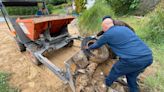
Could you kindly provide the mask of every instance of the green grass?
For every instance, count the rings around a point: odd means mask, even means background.
[[[0,92],[18,92],[18,89],[10,87],[8,83],[8,80],[10,75],[6,73],[0,72]]]
[[[154,60],[154,64],[158,66],[156,74],[148,77],[147,78],[145,81],[145,84],[148,85],[151,90],[151,92],[164,92],[164,70],[163,72],[164,68],[163,65],[164,67],[164,61],[163,57],[164,53],[164,44],[152,44],[151,47],[153,51]]]
[[[68,4],[62,4],[57,6],[53,6],[52,13],[53,14],[67,14],[67,10],[68,12],[67,7],[70,7],[71,5],[71,3],[66,3]],[[72,10],[71,9],[71,11],[72,11]]]
[[[54,8],[52,12],[52,14],[65,14],[66,12],[67,11],[63,8]]]
[[[107,15],[109,15],[113,17],[114,17],[114,12],[112,11],[110,6],[105,3],[107,2],[102,1],[98,0],[100,1],[97,1],[95,5],[91,8],[90,9],[83,12],[79,18],[80,31],[82,35],[87,35],[94,34],[101,30],[101,26],[102,18],[103,17]]]

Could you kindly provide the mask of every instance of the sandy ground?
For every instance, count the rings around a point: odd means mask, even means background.
[[[8,31],[6,24],[2,23],[0,23],[0,71],[4,71],[10,73],[11,73],[10,84],[13,85],[19,89],[22,91],[20,92],[65,92],[65,90],[67,90],[67,92],[71,89],[65,89],[68,88],[67,85],[63,84],[63,82],[57,77],[48,69],[44,66],[43,65],[39,67],[33,64],[25,51],[25,53],[18,52],[15,41],[11,35]],[[53,53],[49,59],[55,64],[57,64],[58,67],[64,67],[64,63],[63,62],[79,50],[79,47],[76,46],[79,44],[75,44],[77,45],[70,48],[65,48]]]

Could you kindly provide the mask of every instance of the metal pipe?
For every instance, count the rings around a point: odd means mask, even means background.
[[[0,1],[1,6],[0,4],[0,6],[2,14],[8,27],[11,32],[11,29],[8,22],[4,12],[3,9],[3,4],[1,0]]]

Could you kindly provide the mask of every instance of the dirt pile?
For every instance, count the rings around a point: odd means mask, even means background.
[[[107,88],[104,83],[105,77],[109,72],[110,68],[111,70],[112,64],[116,62],[116,60],[109,59],[109,60],[100,64],[99,62],[99,64],[89,60],[87,58],[83,52],[84,51],[81,51],[78,53],[73,57],[72,56],[72,61],[74,62],[76,66],[76,70],[74,72],[75,74],[73,75],[74,77],[76,92],[106,92],[107,90]]]

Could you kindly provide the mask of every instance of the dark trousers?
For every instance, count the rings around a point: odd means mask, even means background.
[[[139,92],[137,81],[137,77],[147,66],[151,65],[153,60],[152,57],[153,56],[144,56],[146,57],[142,57],[138,59],[134,59],[130,60],[126,59],[121,59],[115,64],[114,65],[111,70],[109,74],[106,78],[105,82],[107,86],[111,86],[112,83],[116,80],[117,80],[118,77],[125,75],[127,79],[129,90],[131,92]]]

